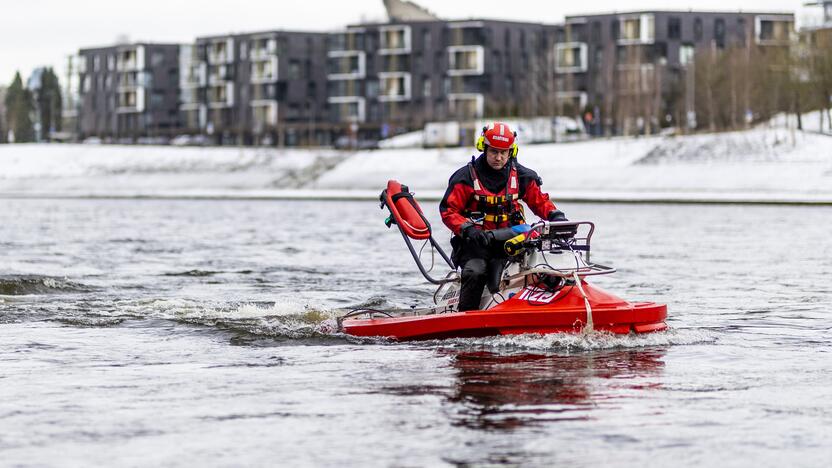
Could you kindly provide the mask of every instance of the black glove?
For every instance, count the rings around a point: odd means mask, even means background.
[[[568,220],[563,212],[559,210],[554,210],[549,212],[547,216],[547,220],[551,222],[557,222],[568,221]]]
[[[466,242],[485,247],[488,245],[488,239],[485,232],[474,225],[470,225],[461,230],[462,237]]]

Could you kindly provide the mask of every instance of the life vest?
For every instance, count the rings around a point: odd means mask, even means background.
[[[524,216],[523,209],[519,202],[520,198],[518,174],[513,161],[509,161],[510,170],[505,189],[498,193],[490,192],[481,182],[474,167],[473,160],[468,165],[473,184],[474,192],[473,199],[465,215],[469,217],[478,212],[483,218],[483,229],[489,230],[524,223]]]

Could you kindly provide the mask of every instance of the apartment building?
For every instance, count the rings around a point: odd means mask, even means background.
[[[126,141],[131,141],[141,137],[167,137],[177,133],[179,125],[178,105],[179,85],[179,46],[175,44],[136,43],[97,48],[80,49],[76,66],[78,79],[77,126],[80,139],[90,136]]]
[[[393,132],[422,128],[426,122],[441,120],[474,120],[485,116],[538,115],[547,114],[551,92],[551,50],[556,28],[542,24],[479,20],[462,21],[422,21],[351,25],[344,31],[330,35],[327,53],[327,76],[328,114],[333,123],[347,124],[369,138],[389,136]]]
[[[470,123],[486,118],[575,116],[583,119],[592,134],[651,132],[665,126],[696,126],[693,59],[697,52],[744,47],[763,53],[787,53],[794,37],[794,16],[789,13],[636,11],[619,13],[568,16],[562,25],[486,20],[445,21],[426,13],[391,16],[390,22],[351,25],[336,33],[273,31],[201,37],[188,45],[132,44],[81,50],[75,66],[78,78],[77,125],[80,137],[131,138],[142,136],[205,135],[217,144],[268,144],[283,145],[330,144],[341,136],[373,140],[424,127],[427,122],[456,121]],[[414,9],[409,2],[386,2],[395,4],[394,13]],[[807,40],[823,40],[822,29]],[[830,0],[821,1],[826,13]]]
[[[801,43],[826,48],[832,48],[832,0],[823,0],[819,1],[809,2],[804,5],[809,6],[815,6],[820,8],[820,13],[809,26],[801,30]]]
[[[644,11],[623,13],[569,16],[558,32],[554,48],[558,115],[581,115],[595,134],[654,130],[661,126],[683,124],[679,119],[691,118],[692,96],[687,96],[689,109],[679,109],[686,97],[678,94],[692,91],[693,73],[687,71],[697,51],[725,49],[729,47],[751,47],[787,52],[794,32],[794,18],[792,14],[777,13],[674,11]]]
[[[184,132],[209,135],[217,143],[258,143],[273,144],[326,143],[328,139],[326,112],[326,33],[267,31],[263,32],[197,38],[194,44],[181,46],[179,59],[181,98],[180,109]]]

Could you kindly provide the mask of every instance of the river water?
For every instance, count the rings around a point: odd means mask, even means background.
[[[832,208],[820,207],[565,204],[569,217],[597,222],[593,259],[617,267],[619,272],[594,282],[624,298],[667,302],[670,331],[645,336],[571,335],[527,336],[403,343],[348,338],[333,331],[337,311],[362,305],[399,307],[426,303],[432,290],[419,276],[397,232],[384,228],[384,215],[373,202],[2,199],[0,213],[0,466],[200,466],[278,465],[293,466],[474,466],[503,464],[529,466],[829,466],[832,461],[832,242],[829,235]],[[444,229],[433,214],[436,231]]]

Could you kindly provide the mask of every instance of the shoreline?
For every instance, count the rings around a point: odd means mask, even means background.
[[[0,193],[0,199],[83,200],[130,200],[239,201],[378,201],[380,192],[363,190],[349,191],[315,190],[278,190],[276,191],[240,191],[235,193],[222,191],[133,193],[83,193],[75,194],[42,192],[38,193]],[[672,194],[657,192],[635,193],[561,193],[553,192],[549,194],[556,203],[642,204],[758,205],[807,206],[832,206],[832,194],[813,196],[791,194],[687,193]],[[435,191],[416,192],[416,199],[422,202],[437,202],[441,200],[443,193]]]

